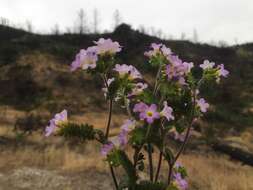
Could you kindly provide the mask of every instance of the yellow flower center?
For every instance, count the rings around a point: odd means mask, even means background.
[[[153,114],[153,112],[149,111],[147,112],[147,116],[151,117]]]

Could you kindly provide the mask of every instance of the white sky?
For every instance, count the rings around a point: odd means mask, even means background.
[[[161,30],[167,35],[171,35],[175,37],[180,38],[182,32],[186,33],[186,37],[192,38],[193,34],[193,29],[196,28],[200,41],[208,42],[222,40],[229,42],[231,44],[235,43],[235,38],[240,43],[253,41],[253,0],[164,0],[0,0],[0,17],[5,17],[14,23],[25,23],[26,20],[30,20],[37,32],[49,32],[57,22],[63,31],[68,27],[73,27],[77,15],[77,11],[82,8],[86,11],[91,23],[92,21],[92,12],[96,7],[99,12],[101,21],[100,30],[109,29],[112,27],[112,18],[113,12],[118,8],[125,22],[131,24],[135,29],[142,25],[146,27],[154,27]]]

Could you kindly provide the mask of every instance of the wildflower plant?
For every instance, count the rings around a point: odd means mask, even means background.
[[[162,44],[151,44],[151,49],[144,53],[148,60],[148,64],[158,71],[154,83],[150,85],[133,65],[117,64],[115,57],[122,49],[118,42],[114,42],[110,39],[102,39],[96,41],[94,46],[81,50],[76,56],[76,58],[71,65],[71,72],[80,69],[92,75],[99,75],[104,85],[103,92],[108,103],[108,120],[104,131],[94,129],[92,125],[86,124],[77,124],[68,122],[66,110],[58,114],[50,121],[50,125],[46,129],[46,136],[53,134],[64,136],[69,139],[73,138],[84,142],[87,140],[97,140],[101,145],[101,155],[110,167],[111,174],[116,190],[186,190],[188,186],[186,169],[178,161],[178,160],[185,148],[194,122],[208,110],[209,105],[201,95],[200,89],[202,85],[211,81],[220,82],[221,77],[226,77],[229,73],[222,64],[217,66],[212,62],[206,60],[198,67],[194,67],[194,63],[184,62],[167,47]],[[110,136],[110,129],[113,105],[118,105],[124,109],[128,115],[129,119],[125,121],[120,128],[120,133],[116,136]],[[168,142],[172,137],[182,143],[177,151],[170,147]],[[123,175],[119,177],[115,175],[115,171],[118,167],[122,167],[125,171]],[[161,173],[161,167],[168,169],[167,178],[162,177]],[[157,151],[159,158],[157,163],[152,159]],[[149,177],[145,178],[141,177],[143,172],[147,173]],[[201,77],[198,73],[194,71],[200,71]],[[167,162],[166,166],[163,161]]]

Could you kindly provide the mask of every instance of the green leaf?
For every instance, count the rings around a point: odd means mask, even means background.
[[[164,183],[160,182],[155,182],[155,183],[148,181],[141,181],[140,184],[137,184],[135,190],[164,190],[166,189],[166,185]],[[134,189],[129,189],[132,190]]]
[[[144,143],[146,139],[145,140],[146,132],[146,128],[142,127],[137,127],[139,128],[135,128],[131,133],[131,136],[129,140],[130,143],[134,146],[139,146],[143,144],[144,144]]]
[[[125,171],[127,175],[128,183],[129,187],[134,187],[136,183],[137,179],[136,171],[132,163],[124,151],[115,149],[115,150],[110,153],[107,157],[107,160],[110,164],[111,165],[115,167],[122,166]]]
[[[64,125],[60,128],[60,129],[58,133],[59,135],[64,137],[66,138],[73,139],[77,139],[81,141],[92,140],[94,140],[95,139],[96,131],[94,130],[92,125],[86,124],[78,124],[72,123],[68,123]]]
[[[169,163],[167,164],[172,164],[174,161],[174,155],[172,151],[168,148],[166,147],[164,152],[164,156],[165,160]]]

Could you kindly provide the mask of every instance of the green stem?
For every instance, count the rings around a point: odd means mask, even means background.
[[[116,177],[114,170],[112,166],[110,166],[110,171],[115,185],[116,190],[118,190],[118,185]]]
[[[111,98],[109,101],[109,108],[108,119],[106,128],[105,137],[107,140],[108,138],[110,129],[112,114],[112,107],[113,101]]]
[[[108,139],[109,135],[110,128],[112,116],[112,108],[113,104],[113,100],[110,96],[109,104],[109,108],[108,119],[105,132],[105,136],[106,140]],[[110,165],[109,164],[110,170],[111,175],[113,179],[113,180],[116,190],[118,190],[118,183],[115,175],[114,168]],[[107,78],[106,75],[102,75],[102,78],[107,89],[109,90],[109,86],[107,82]]]
[[[150,181],[153,181],[153,167],[152,152],[152,147],[150,143],[148,143],[148,153],[149,167],[150,177]]]
[[[160,170],[162,163],[163,152],[161,151],[160,151],[158,164],[157,171],[155,177],[155,182],[157,182],[159,176]]]
[[[172,173],[174,164],[173,163],[169,163],[169,169],[168,182],[168,186],[170,186],[172,177]]]
[[[155,181],[156,183],[159,177],[161,165],[162,165],[163,151],[165,136],[166,136],[164,130],[163,131],[164,127],[164,123],[165,121],[166,120],[162,119],[160,129],[160,133],[162,140],[162,146],[159,154],[159,158],[158,163],[157,170],[155,178]],[[163,98],[164,97],[160,98],[163,99]]]
[[[193,95],[193,104],[191,116],[189,124],[187,130],[186,135],[182,144],[172,163],[171,165],[170,163],[170,167],[168,179],[168,184],[170,184],[171,180],[172,171],[170,170],[172,170],[174,165],[184,150],[186,146],[188,139],[189,139],[190,131],[192,127],[194,119],[196,103],[196,91],[194,88]]]

